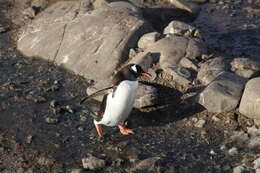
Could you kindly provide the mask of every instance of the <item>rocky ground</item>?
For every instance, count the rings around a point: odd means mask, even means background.
[[[259,122],[247,118],[235,111],[217,114],[209,113],[202,107],[192,101],[183,99],[190,92],[166,80],[155,81],[165,86],[159,86],[161,104],[155,107],[133,111],[127,123],[129,127],[133,128],[137,134],[123,137],[116,128],[105,128],[106,134],[104,138],[98,137],[86,107],[78,105],[81,98],[85,96],[86,90],[91,82],[63,68],[38,58],[29,58],[22,55],[17,51],[14,39],[21,21],[17,21],[17,24],[11,23],[13,2],[0,0],[0,112],[0,172],[7,173],[43,173],[50,172],[54,173],[63,172],[134,172],[230,172],[258,172],[260,167],[259,128]],[[245,7],[254,7],[260,5],[259,1],[228,1],[212,1],[201,6],[201,15],[192,23],[202,30],[211,53],[232,58],[243,56],[256,59],[260,57],[259,47],[260,19],[259,14]],[[170,6],[159,1],[145,1],[146,6],[165,8]],[[161,21],[153,19],[154,25]],[[83,169],[83,166],[90,169]]]

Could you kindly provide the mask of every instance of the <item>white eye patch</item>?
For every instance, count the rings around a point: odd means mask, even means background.
[[[131,69],[135,72],[137,73],[137,70],[136,65],[132,65],[134,66],[131,66]]]

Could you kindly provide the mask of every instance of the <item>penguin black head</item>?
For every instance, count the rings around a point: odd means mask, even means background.
[[[148,73],[144,71],[140,65],[136,64],[130,64],[128,65],[123,68],[114,76],[113,83],[116,84],[117,84],[124,80],[129,80],[133,81],[137,79],[138,77],[143,76],[147,77],[151,77],[151,74]]]

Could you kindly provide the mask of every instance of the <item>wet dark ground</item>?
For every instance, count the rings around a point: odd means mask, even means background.
[[[254,122],[234,112],[223,114],[218,114],[220,121],[216,122],[212,120],[213,114],[207,112],[201,107],[192,102],[181,102],[183,90],[174,89],[168,81],[158,81],[168,86],[159,86],[162,100],[159,107],[133,111],[128,122],[129,127],[133,128],[137,134],[123,137],[116,128],[105,128],[106,134],[104,138],[99,138],[94,128],[92,119],[85,107],[78,104],[80,100],[85,94],[86,88],[90,85],[86,79],[38,58],[30,58],[22,56],[16,49],[15,44],[9,37],[16,32],[8,19],[1,18],[0,23],[4,26],[10,26],[10,30],[0,34],[0,172],[6,173],[31,172],[43,173],[48,172],[56,173],[61,172],[68,172],[72,168],[82,168],[81,158],[90,154],[106,160],[107,167],[99,172],[125,172],[134,165],[134,160],[141,160],[151,157],[158,156],[162,158],[163,162],[160,166],[162,170],[173,170],[180,173],[187,172],[232,172],[233,167],[241,164],[241,160],[246,160],[247,166],[252,168],[252,162],[260,152],[256,150],[251,150],[241,144],[230,142],[229,137],[234,130],[243,130],[254,125]],[[201,29],[212,53],[222,55],[230,58],[240,56],[250,57],[256,59],[260,57],[259,47],[260,35],[259,21],[260,17],[249,17],[243,12],[242,7],[247,6],[247,3],[237,4],[233,1],[229,1],[230,9],[221,9],[223,5],[207,4],[202,6],[202,13],[194,23]],[[239,154],[232,156],[219,148],[224,144],[230,147],[239,147]],[[202,129],[194,126],[194,118],[206,120],[206,124]],[[0,1],[0,10],[11,8],[4,1]],[[118,165],[114,163],[119,157],[123,162]],[[245,24],[249,25],[249,29],[242,29]],[[148,3],[158,7],[158,2]],[[52,124],[46,123],[47,118]],[[231,12],[236,15],[230,16]],[[5,15],[0,11],[1,16]]]

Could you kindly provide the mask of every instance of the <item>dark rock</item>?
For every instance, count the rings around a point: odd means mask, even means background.
[[[251,79],[247,82],[242,98],[240,103],[239,110],[240,113],[250,118],[256,119],[260,120],[260,92],[259,88],[260,84],[260,77],[259,77]]]
[[[47,102],[47,99],[41,96],[31,93],[29,93],[26,97],[26,99],[33,101],[35,103],[43,103]]]

